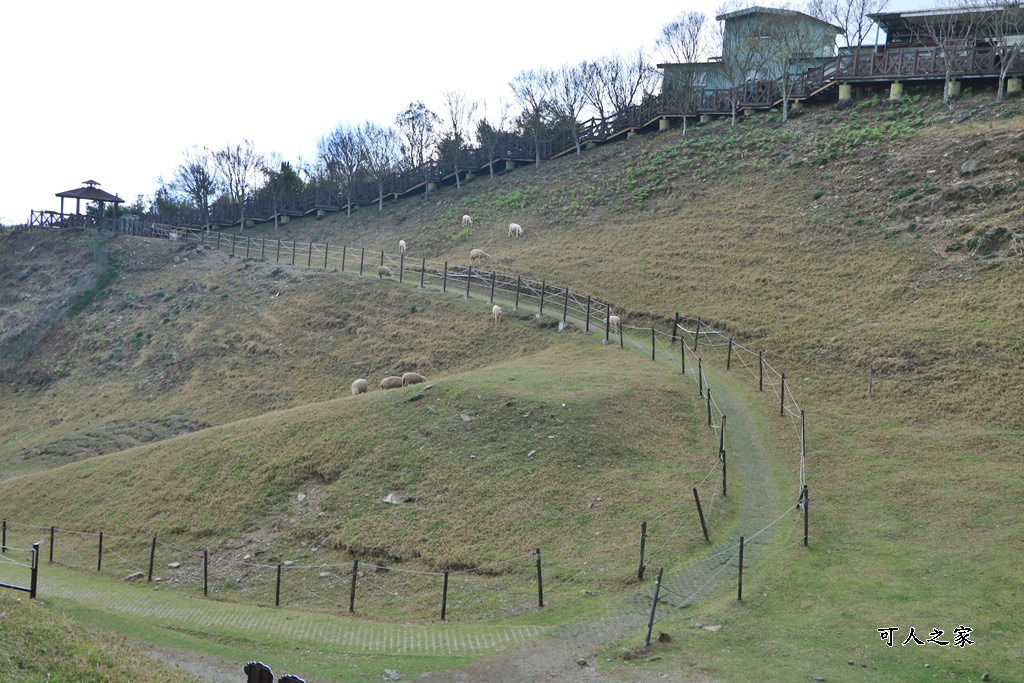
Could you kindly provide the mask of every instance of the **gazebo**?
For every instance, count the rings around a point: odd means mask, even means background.
[[[125,201],[119,197],[99,189],[99,182],[92,180],[83,181],[83,187],[72,190],[56,193],[56,196],[61,198],[61,209],[60,213],[64,215],[64,198],[72,198],[76,199],[76,214],[80,214],[80,202],[84,199],[88,201],[95,201],[99,202],[100,208],[100,215],[102,215],[103,207],[106,202],[110,202],[114,204],[115,208],[115,219],[117,211],[117,205]]]

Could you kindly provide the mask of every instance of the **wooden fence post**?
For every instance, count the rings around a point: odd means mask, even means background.
[[[466,289],[465,298],[469,299],[471,295],[470,290],[471,283],[473,270],[471,265],[467,267]]]
[[[0,554],[6,554],[6,549],[7,545],[6,541],[7,529],[7,521],[5,517],[2,521],[2,532],[0,532]]]
[[[358,559],[355,559],[353,563],[350,593],[349,613],[354,613],[354,605],[356,590],[358,563]]]
[[[420,290],[425,288],[425,257],[422,257],[421,265],[421,269]]]
[[[781,378],[780,405],[780,417],[784,416],[785,396],[786,385],[785,384],[785,373],[781,373]]]
[[[250,250],[251,240],[250,238],[246,237],[246,245],[245,258],[249,258],[250,254]]]
[[[313,248],[313,243],[311,240],[308,247],[307,262],[307,268],[311,268],[311,260]]]
[[[605,344],[610,343],[610,319],[611,315],[610,310],[610,304],[606,303],[606,330]]]
[[[710,542],[705,519],[702,509],[697,488],[693,487],[693,492],[695,499],[701,525],[703,533],[707,542]]]
[[[641,524],[640,551],[640,555],[638,571],[638,580],[642,581],[645,569],[644,561],[647,524],[644,520]]]
[[[282,564],[279,562],[277,565],[276,579],[275,600],[275,606],[279,606],[280,604],[281,572],[282,574]]]
[[[234,258],[236,241],[234,235],[229,235],[231,245],[230,256]]]
[[[711,391],[710,386],[708,386],[706,392],[707,412],[708,426],[713,426],[711,406]]]
[[[449,579],[449,571],[445,570],[444,574],[443,585],[442,599],[441,618],[442,621],[445,621],[446,615],[446,608],[447,598]]]
[[[617,327],[618,327],[620,344],[620,349],[624,349],[624,332],[622,322],[621,324],[621,320]]]
[[[686,347],[685,343],[682,343],[682,339],[680,339],[681,357],[681,373],[685,376],[686,370],[685,356],[686,354]]]
[[[655,331],[655,327],[652,326],[651,329],[652,351],[651,357],[652,361],[656,361],[656,346]]]
[[[53,552],[55,540],[55,527],[51,525],[50,531],[49,556],[49,563],[53,564]]]
[[[343,250],[341,262],[341,271],[343,272],[345,271],[347,255],[347,245],[343,245]]]
[[[720,458],[722,465],[722,493],[723,497],[727,497],[727,452],[724,450],[720,450]]]
[[[544,608],[543,593],[543,587],[541,567],[541,552],[540,548],[536,548],[536,564],[538,587],[538,595],[539,607]]]
[[[516,289],[515,306],[515,310],[519,309],[520,294],[521,284],[521,275],[517,275]]]
[[[696,321],[696,326],[694,336],[694,341],[693,350],[696,354],[697,348],[701,322],[699,318]]]
[[[496,280],[496,272],[492,270],[491,276],[490,289],[490,299],[489,303],[494,304],[494,296]]]
[[[562,321],[563,327],[567,322],[567,313],[568,303],[570,296],[570,291],[568,287],[567,287],[564,292],[563,314]]]
[[[365,248],[361,248],[360,257],[359,271],[359,275],[362,276],[363,274],[364,268],[365,252]]]
[[[99,535],[98,550],[97,565],[97,573],[101,572],[102,561],[103,539],[103,532],[100,532]]]
[[[276,254],[275,263],[279,263],[280,261],[280,255],[281,245],[282,243],[280,239],[278,239],[277,242]]]
[[[759,353],[759,391],[763,391],[763,349]]]
[[[324,266],[325,271],[328,267],[328,260],[329,246],[329,242],[325,242]]]
[[[384,265],[385,255],[385,253],[382,249],[381,254],[380,261],[379,265],[382,266]]]
[[[702,363],[702,359],[698,357],[698,364],[699,386],[699,393],[702,397],[704,392],[703,387],[703,378]]]
[[[447,279],[448,263],[446,260],[444,263],[443,286],[441,291],[446,292]]]
[[[216,250],[219,251],[221,238],[221,234],[219,231],[217,234]]]
[[[675,312],[674,320],[673,322],[672,337],[670,345],[674,345],[676,341],[679,321],[679,312]]]
[[[208,595],[208,549],[204,549],[203,554],[203,591],[204,597]]]
[[[260,260],[265,260],[265,255],[266,237],[262,238],[261,247],[261,253]]]
[[[663,573],[663,567],[660,566],[649,616],[647,632],[645,640],[645,647],[649,647],[659,596]]]
[[[147,583],[152,582],[152,578],[154,565],[157,538],[155,535],[152,539],[150,552],[149,565],[147,577]]]
[[[38,556],[39,542],[33,542],[32,547],[31,572],[29,598],[31,599],[35,599],[37,595],[38,575],[38,565],[39,561]]]
[[[400,284],[403,283],[404,273],[404,253],[400,254],[399,274],[399,278]]]
[[[293,239],[292,252],[291,264],[290,265],[294,266],[295,264],[295,260],[297,249],[297,240]]]
[[[591,297],[592,296],[588,295],[587,300],[586,316],[585,329],[585,334],[590,334],[591,305]]]
[[[802,493],[804,518],[804,539],[803,539],[805,547],[807,547],[809,538],[808,535],[808,525],[809,505],[808,488],[805,483]]]
[[[540,296],[539,311],[536,317],[541,317],[543,314],[543,308],[545,296],[546,288],[546,281],[542,281],[541,295]]]
[[[727,371],[731,369],[731,357],[732,353],[733,341],[731,336],[728,341],[727,364]]]

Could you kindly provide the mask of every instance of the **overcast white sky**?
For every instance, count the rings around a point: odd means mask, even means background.
[[[27,222],[31,210],[59,210],[56,192],[73,189],[90,178],[129,202],[155,191],[159,175],[169,179],[189,145],[217,148],[250,139],[262,153],[277,152],[290,161],[315,157],[316,140],[342,122],[357,124],[368,119],[387,125],[411,102],[419,99],[440,114],[445,91],[460,91],[475,99],[510,98],[507,83],[523,69],[561,65],[653,45],[661,27],[684,10],[699,9],[711,15],[717,3],[692,0],[648,0],[634,5],[599,1],[521,0],[510,2],[395,0],[384,2],[293,0],[285,2],[99,0],[90,1],[5,2],[0,25],[0,224]]]

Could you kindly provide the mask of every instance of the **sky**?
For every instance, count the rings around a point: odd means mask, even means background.
[[[315,158],[317,140],[341,123],[358,124],[366,120],[392,125],[397,113],[417,99],[442,114],[444,92],[457,91],[495,108],[500,98],[513,100],[507,83],[525,69],[557,66],[653,46],[662,26],[684,11],[698,9],[712,15],[715,3],[692,0],[647,0],[632,7],[610,2],[563,2],[559,0],[519,0],[511,2],[392,0],[388,3],[312,0],[265,3],[215,0],[154,3],[138,0],[6,2],[0,24],[0,225],[27,222],[31,210],[60,210],[59,192],[77,188],[90,179],[130,203],[157,190],[160,176],[169,181],[189,146],[220,148],[250,140],[261,154],[276,153],[290,162]],[[73,202],[65,202],[65,211],[75,211]]]

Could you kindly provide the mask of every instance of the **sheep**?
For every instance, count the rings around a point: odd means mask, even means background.
[[[523,228],[518,224],[514,223],[510,223],[509,227],[508,236],[511,237],[523,237]]]
[[[492,316],[495,323],[496,324],[500,323],[501,321],[503,310],[500,306],[494,305],[492,309]]]
[[[378,267],[376,271],[377,273],[378,279],[382,279],[382,277],[386,276],[391,277],[393,274],[390,268],[382,265]]]
[[[419,383],[426,382],[426,378],[422,375],[415,372],[407,372],[402,375],[402,386],[406,386]]]
[[[402,254],[406,253],[407,247],[407,243],[403,240],[399,240],[399,252]]]
[[[468,215],[463,215],[461,220],[461,224],[463,228],[467,227],[471,227],[473,223],[472,218]]]
[[[608,321],[611,331],[616,332],[618,331],[620,323],[620,317],[613,315],[608,317]]]
[[[490,256],[480,249],[472,249],[469,255],[471,263],[475,264],[479,260],[483,260],[490,259]]]
[[[401,377],[395,376],[390,376],[383,379],[380,384],[382,390],[386,390],[396,388],[401,388],[403,385],[403,381]]]
[[[352,396],[356,396],[360,394],[368,392],[368,383],[366,379],[358,379],[353,382],[351,386],[351,390]]]

